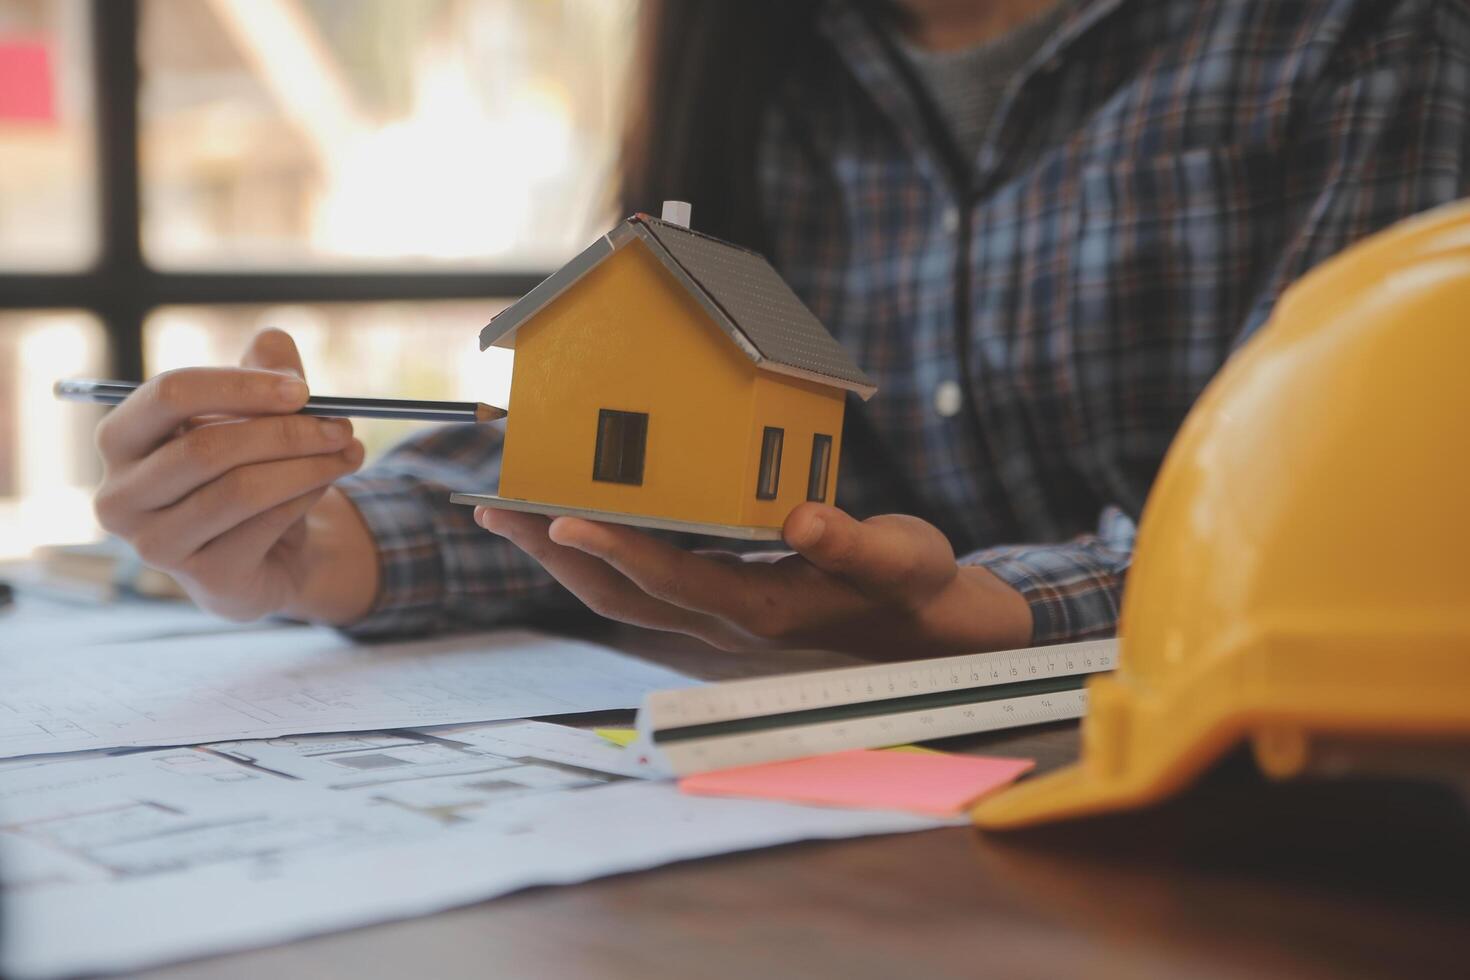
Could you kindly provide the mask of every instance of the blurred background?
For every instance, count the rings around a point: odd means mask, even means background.
[[[233,363],[256,328],[273,324],[296,336],[316,393],[497,401],[509,390],[509,352],[478,352],[477,332],[488,318],[576,252],[610,222],[621,96],[634,27],[634,0],[0,0],[0,560],[25,556],[41,545],[83,542],[98,537],[89,499],[99,475],[90,435],[103,409],[52,401],[51,382],[66,376],[139,378],[187,364]],[[374,454],[409,434],[405,423],[358,421],[356,427]]]

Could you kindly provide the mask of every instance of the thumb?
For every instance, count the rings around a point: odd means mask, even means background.
[[[266,328],[256,333],[241,359],[242,366],[262,369],[291,374],[304,380],[304,368],[297,347],[289,334],[275,328]]]
[[[812,503],[799,505],[787,518],[782,532],[787,543],[813,565],[843,580],[875,600],[915,605],[937,594],[954,579],[958,571],[951,544],[937,528],[925,521],[906,515],[884,515],[860,522],[835,507]]]

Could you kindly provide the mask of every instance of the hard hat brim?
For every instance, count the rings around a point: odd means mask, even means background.
[[[1077,764],[1019,784],[983,802],[970,813],[974,823],[983,829],[998,830],[1014,829],[1040,823],[1099,815],[1143,805],[1164,794],[1128,792],[1123,786],[1089,777],[1083,765]]]

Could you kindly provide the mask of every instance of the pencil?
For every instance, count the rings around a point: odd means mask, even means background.
[[[323,396],[311,396],[298,414],[321,417],[339,417],[441,422],[485,422],[506,417],[506,410],[481,403]],[[84,379],[64,379],[54,383],[53,392],[58,399],[116,406],[138,387],[138,382]]]

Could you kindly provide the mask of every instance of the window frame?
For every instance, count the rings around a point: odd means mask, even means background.
[[[772,426],[764,426],[762,437],[756,487],[756,499],[764,501],[774,500],[779,497],[781,467],[784,444],[784,428]],[[774,444],[774,453],[767,452]]]
[[[0,310],[78,309],[94,314],[104,325],[110,376],[140,382],[144,376],[144,323],[152,311],[164,306],[458,300],[522,296],[552,271],[458,271],[268,272],[162,271],[147,263],[142,248],[139,123],[140,67],[138,53],[141,0],[90,0],[88,8],[94,127],[98,246],[94,263],[77,272],[0,272]]]
[[[833,445],[834,441],[831,435],[814,432],[808,476],[807,502],[826,502],[830,486],[830,476]]]
[[[646,463],[649,413],[604,408],[599,410],[595,442],[592,480],[597,482],[631,486],[642,486]],[[625,427],[631,422],[635,422],[638,433],[637,471],[633,479],[627,478],[625,457],[628,441],[625,434],[622,441],[624,453],[620,454],[617,476],[600,475],[606,432],[605,422],[619,420]]]

